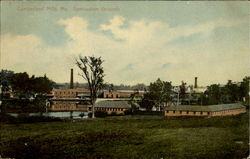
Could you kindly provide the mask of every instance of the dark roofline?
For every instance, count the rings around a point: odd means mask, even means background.
[[[225,104],[217,105],[201,106],[189,106],[191,105],[183,106],[175,106],[167,107],[163,110],[165,111],[167,110],[184,111],[191,111],[198,112],[196,111],[211,112],[217,112],[225,110],[232,110],[244,108],[246,107],[238,103],[233,103],[235,104]]]

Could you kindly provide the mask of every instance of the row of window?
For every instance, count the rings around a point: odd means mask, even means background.
[[[192,113],[195,114],[199,112],[197,112],[193,111],[195,112],[189,111],[179,111],[179,113],[182,114],[182,112],[186,112],[186,114]],[[178,112],[178,111],[172,111],[173,113],[174,114]],[[200,111],[201,116],[204,112]],[[211,112],[207,112],[208,116],[210,113]],[[169,110],[165,111],[168,113],[169,113]]]
[[[60,95],[63,94],[75,94],[77,92],[71,92],[67,91],[69,92],[55,92],[55,95],[60,94]]]
[[[108,93],[106,96],[106,98],[114,98],[114,96],[112,93],[109,97]],[[118,98],[119,98],[119,97],[118,93],[115,97]]]
[[[124,111],[126,109],[122,108],[103,108],[97,107],[94,109],[98,110],[107,111]]]
[[[60,105],[56,105],[58,106],[53,106],[53,108],[69,108],[67,109],[72,108],[70,109],[75,108],[77,107],[73,106],[70,106]]]

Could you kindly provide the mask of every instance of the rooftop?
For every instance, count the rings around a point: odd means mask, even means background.
[[[203,111],[210,112],[214,111],[229,110],[234,109],[245,108],[244,106],[238,103],[233,103],[235,104],[223,104],[217,105],[201,106],[195,106],[185,105],[166,107],[165,110],[173,110],[190,111]]]
[[[95,107],[110,108],[131,108],[130,104],[128,104],[128,101],[124,101],[112,100],[103,100],[105,101],[101,101],[97,102]]]

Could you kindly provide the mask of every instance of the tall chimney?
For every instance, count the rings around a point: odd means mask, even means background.
[[[195,77],[195,83],[194,88],[195,88],[199,87],[197,85],[197,77]]]
[[[73,69],[71,69],[70,82],[70,89],[73,89],[74,88],[73,81]]]

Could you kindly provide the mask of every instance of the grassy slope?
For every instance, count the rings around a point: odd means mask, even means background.
[[[150,159],[163,158],[207,158],[211,159],[222,158],[242,158],[247,156],[248,152],[248,114],[244,114],[240,116],[208,118],[166,118],[164,119],[155,117],[155,118],[148,117],[144,119],[141,117],[129,117],[97,119],[95,120],[59,122],[24,124],[14,125],[16,124],[1,124],[1,139],[0,150],[2,157],[31,158],[123,158],[146,158]]]

